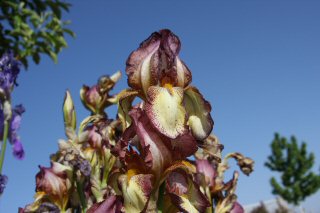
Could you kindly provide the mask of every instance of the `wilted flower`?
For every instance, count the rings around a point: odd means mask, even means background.
[[[121,72],[118,72],[113,75],[109,77],[110,76],[104,76],[99,79],[98,84],[91,87],[89,87],[85,85],[83,86],[80,92],[80,96],[84,106],[94,114],[104,114],[104,109],[112,104],[113,103],[109,100],[113,97],[111,96],[110,96],[108,92],[112,89],[121,76]]]
[[[254,161],[250,158],[244,156],[240,153],[234,152],[235,153],[231,153],[226,156],[226,159],[230,158],[234,158],[237,162],[238,165],[243,173],[247,175],[251,175],[250,174],[253,170],[254,165]]]
[[[91,173],[91,168],[90,164],[87,160],[83,158],[78,155],[76,155],[76,157],[74,159],[70,160],[70,164],[75,168],[73,169],[79,170],[84,177],[89,177]]]

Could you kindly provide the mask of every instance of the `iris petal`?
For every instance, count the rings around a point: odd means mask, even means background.
[[[200,190],[198,185],[193,181],[189,175],[182,170],[177,170],[172,172],[167,179],[166,189],[170,196],[172,202],[180,211],[185,212],[205,212],[206,208],[210,206],[209,202],[205,196]]]
[[[125,129],[129,127],[131,123],[131,119],[129,115],[129,112],[132,107],[132,103],[135,98],[138,94],[138,91],[127,89],[125,90],[124,90],[117,95],[119,100],[118,101],[118,116],[121,121],[124,130]]]
[[[122,193],[124,200],[124,206],[126,211],[125,212],[135,213],[136,212],[141,212],[147,207],[151,194],[153,188],[152,187],[152,180],[153,176],[150,174],[140,174],[136,175],[131,176],[133,177],[128,177],[128,175],[121,175],[119,178],[119,184],[121,187]]]
[[[148,89],[148,101],[145,106],[146,112],[150,120],[153,125],[159,132],[172,139],[174,139],[181,135],[185,134],[187,132],[186,119],[186,112],[182,104],[183,96],[183,89],[178,87],[166,88],[153,86]]]
[[[131,53],[127,60],[126,65],[126,72],[128,76],[128,83],[131,88],[138,90],[143,90],[145,94],[147,90],[150,85],[157,85],[157,63],[154,63],[151,61],[157,58],[153,56],[158,49],[160,44],[160,35],[157,33],[153,33],[148,39],[141,43],[139,48]]]
[[[199,140],[204,140],[209,135],[212,130],[213,126],[213,121],[210,114],[211,108],[211,106],[209,102],[204,99],[202,95],[197,88],[189,86],[185,91],[184,96],[184,100],[185,107],[189,117],[188,118],[188,124],[194,137]]]
[[[155,174],[157,181],[160,177],[160,175],[163,171],[172,161],[172,155],[168,146],[170,144],[168,140],[156,131],[152,126],[148,118],[145,113],[139,108],[135,108],[130,111],[130,115],[134,122],[136,128],[136,132],[140,140],[144,147],[148,146],[151,153],[152,159],[152,172]]]

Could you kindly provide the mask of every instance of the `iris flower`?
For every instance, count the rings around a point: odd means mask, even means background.
[[[221,154],[223,146],[214,135],[210,135],[213,127],[213,121],[210,114],[211,106],[196,87],[191,85],[192,75],[189,69],[179,56],[181,46],[179,38],[167,29],[154,33],[140,44],[139,48],[131,53],[126,62],[126,70],[129,88],[115,95],[109,93],[121,76],[120,72],[100,78],[96,85],[83,87],[79,94],[85,107],[90,111],[91,115],[84,119],[77,130],[76,113],[70,93],[66,93],[63,110],[67,140],[60,140],[58,152],[51,156],[52,166],[48,168],[41,167],[37,177],[37,192],[35,202],[20,211],[27,212],[44,210],[49,211],[79,211],[93,213],[108,212],[112,213],[161,212],[171,213],[182,212],[193,212],[242,213],[243,209],[237,201],[235,191],[239,174],[236,170],[232,179],[228,181],[224,181],[224,173],[229,167],[227,162],[230,157],[236,159],[241,170],[248,175],[253,171],[253,161],[236,152],[229,154],[223,159]],[[104,109],[113,104],[118,104],[117,119],[109,119]]]

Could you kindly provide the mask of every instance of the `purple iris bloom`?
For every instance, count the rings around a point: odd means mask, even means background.
[[[2,194],[8,181],[8,179],[6,175],[4,175],[0,174],[0,196]]]
[[[4,94],[1,94],[5,96],[1,98],[6,100],[10,100],[11,93],[14,86],[17,85],[16,81],[20,71],[20,67],[21,63],[17,60],[15,58],[12,52],[4,53],[0,60],[0,91]],[[21,120],[21,115],[25,110],[22,105],[17,105],[12,110],[12,116],[9,125],[9,130],[8,135],[9,141],[13,146],[13,155],[18,159],[23,159],[24,155],[24,151],[20,139],[18,135],[18,129],[20,128]],[[0,135],[2,140],[3,135],[4,123],[4,113],[2,108],[0,108]],[[0,104],[2,105],[4,100],[0,100]]]
[[[20,62],[14,58],[14,56],[12,52],[8,52],[10,53],[5,53],[0,59],[0,87],[8,96],[14,85],[17,85],[16,82],[17,77],[20,71]]]
[[[25,153],[19,137],[18,135],[18,131],[20,127],[21,121],[21,116],[22,114],[25,110],[23,106],[21,105],[17,105],[12,110],[12,116],[9,124],[9,128],[8,137],[9,141],[13,146],[13,154],[17,159],[22,160],[24,157]],[[0,136],[2,141],[3,136],[4,124],[4,114],[2,110],[0,110]]]
[[[15,157],[20,160],[22,160],[23,159],[25,155],[23,147],[20,141],[18,139],[13,145],[13,153],[14,157]]]
[[[13,154],[16,158],[20,160],[24,158],[24,150],[19,137],[18,135],[18,131],[20,127],[21,121],[21,116],[24,111],[25,113],[25,110],[23,106],[21,105],[17,105],[12,111],[12,116],[10,124],[9,133],[9,140],[10,142],[13,146]]]

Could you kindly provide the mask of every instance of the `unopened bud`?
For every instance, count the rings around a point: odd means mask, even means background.
[[[3,109],[4,119],[5,121],[9,121],[11,119],[12,115],[12,110],[11,105],[9,101],[5,101],[3,105]]]
[[[74,130],[76,129],[76,115],[74,107],[73,100],[72,99],[69,91],[66,91],[66,93],[63,106],[64,118],[65,127],[68,128],[70,128]]]

